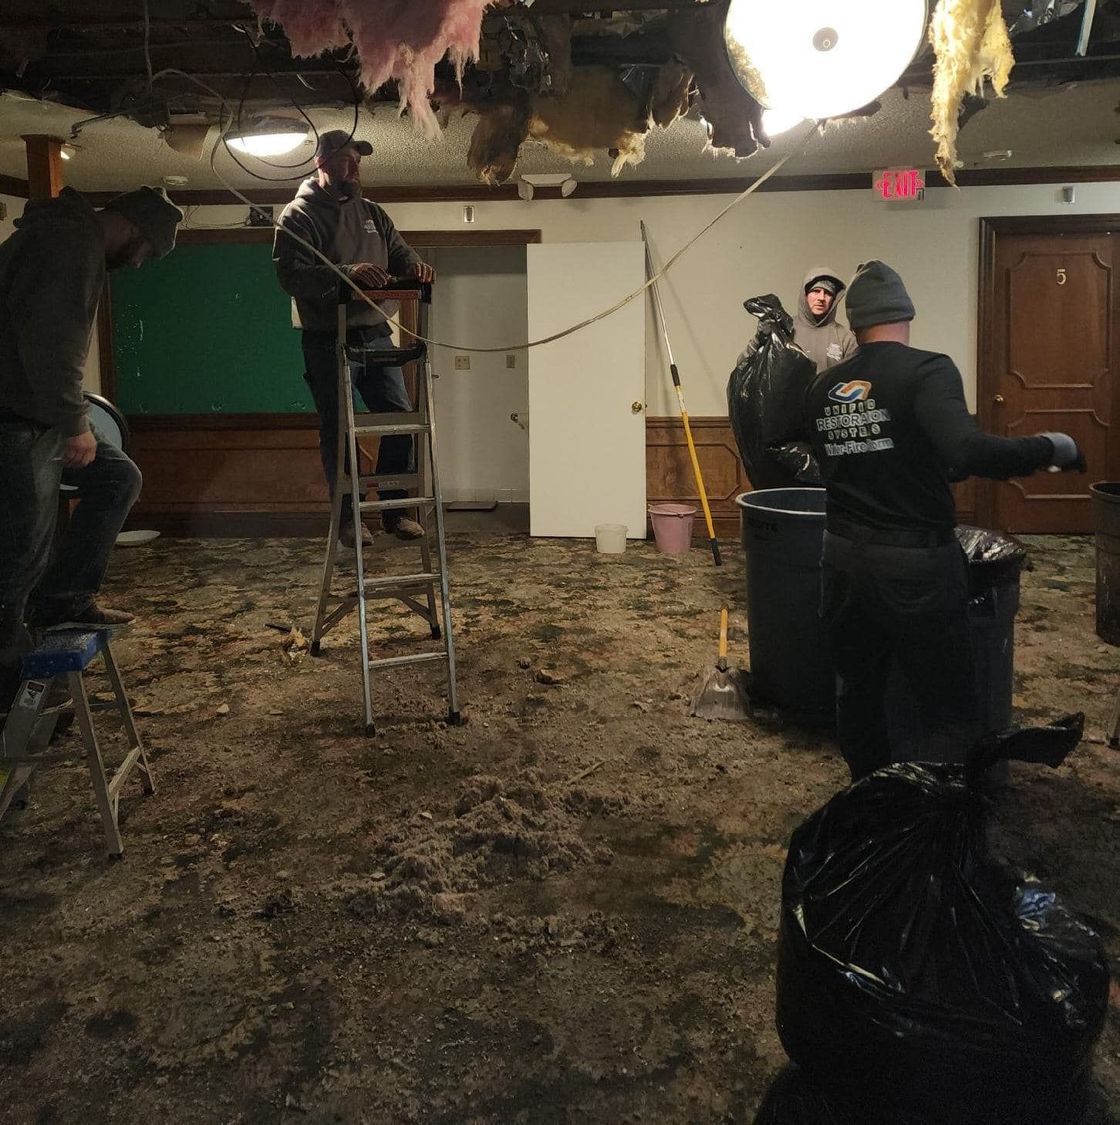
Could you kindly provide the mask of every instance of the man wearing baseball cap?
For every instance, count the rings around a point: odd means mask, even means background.
[[[0,245],[0,690],[0,711],[5,710],[19,681],[22,659],[31,644],[27,624],[43,629],[71,625],[99,630],[129,623],[133,615],[100,605],[95,601],[108,566],[111,549],[141,486],[139,468],[120,450],[105,441],[91,428],[82,387],[84,365],[107,270],[140,264],[171,252],[182,213],[159,188],[144,187],[114,197],[99,211],[73,189],[64,188],[57,198],[28,201],[11,237]],[[48,568],[62,482],[75,487],[79,501]]]
[[[837,723],[841,748],[855,780],[891,762],[884,701],[888,676],[896,666],[914,693],[926,735],[920,756],[935,761],[960,760],[981,732],[967,616],[968,586],[967,562],[955,536],[955,508],[949,482],[973,475],[997,479],[1024,476],[1045,467],[1084,472],[1085,461],[1072,438],[1059,432],[1007,438],[980,432],[966,405],[960,373],[948,356],[909,347],[910,327],[916,311],[899,274],[881,261],[862,264],[846,292],[847,315],[859,347],[849,360],[819,374],[807,390],[804,419],[826,486],[826,530],[822,558],[821,615],[837,674]]]
[[[836,322],[839,299],[846,287],[834,270],[826,266],[815,266],[806,274],[799,298],[799,308],[794,320],[794,341],[815,363],[819,372],[847,359],[857,349],[853,333]]]
[[[336,485],[338,410],[336,351],[339,279],[335,272],[288,231],[321,251],[359,287],[378,288],[397,276],[432,281],[435,273],[404,241],[383,208],[361,197],[360,158],[372,154],[372,146],[341,129],[320,133],[315,152],[316,173],[304,181],[278,221],[273,258],[281,287],[292,297],[293,325],[301,331],[305,373],[320,419],[320,453],[325,474],[332,496]],[[368,359],[350,364],[352,381],[371,412],[407,412],[412,410],[400,367],[376,365]],[[361,348],[366,356],[394,347],[387,318],[397,313],[396,303],[383,302],[376,309],[356,298],[347,304],[348,345]],[[406,434],[381,437],[375,473],[380,476],[408,473],[413,457],[413,438]],[[423,536],[421,524],[394,510],[382,513],[382,527],[402,540]],[[349,494],[343,500],[340,542],[354,546]],[[405,490],[380,490],[382,500],[404,497]],[[363,541],[372,540],[363,526]]]

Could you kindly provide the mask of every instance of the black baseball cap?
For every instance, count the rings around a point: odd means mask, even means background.
[[[367,141],[356,139],[353,134],[346,130],[338,129],[323,132],[319,134],[315,155],[315,162],[317,167],[336,153],[351,146],[360,156],[368,156],[372,154],[372,145]]]

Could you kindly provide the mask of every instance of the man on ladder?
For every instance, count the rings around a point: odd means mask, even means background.
[[[324,472],[333,497],[335,489],[338,424],[337,316],[341,281],[335,272],[300,242],[284,233],[287,229],[318,249],[362,289],[384,288],[394,276],[431,283],[435,273],[405,242],[382,207],[361,197],[360,158],[372,154],[372,146],[341,129],[320,133],[315,155],[316,173],[302,183],[294,200],[285,208],[278,222],[273,257],[280,285],[293,299],[293,325],[301,329],[305,372],[320,419],[320,448]],[[370,361],[369,354],[394,348],[386,318],[397,313],[396,302],[380,303],[380,312],[356,297],[347,307],[348,344],[367,358],[350,363],[353,383],[370,411],[381,413],[412,411],[400,366],[377,366]],[[381,477],[410,472],[415,446],[411,434],[393,434],[380,437],[376,474]],[[423,537],[422,524],[391,508],[381,514],[383,529],[404,540]],[[355,546],[349,495],[344,495],[340,539],[342,546]],[[382,500],[403,498],[405,491],[383,487],[379,494]],[[373,542],[364,524],[360,524],[363,543]]]

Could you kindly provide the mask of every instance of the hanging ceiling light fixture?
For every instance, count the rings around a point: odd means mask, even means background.
[[[288,118],[256,118],[247,128],[236,130],[227,135],[226,140],[232,148],[249,155],[259,157],[279,156],[292,151],[308,140],[308,131],[305,123]]]
[[[767,109],[762,112],[762,125],[768,137],[773,138],[789,131],[806,119],[799,113],[786,111],[782,109]]]
[[[880,3],[856,0],[787,0],[779,6],[771,0],[730,0],[724,32],[728,55],[739,81],[763,107],[802,118],[819,119],[843,115],[867,105],[897,80],[920,46],[927,19],[927,0],[890,0]]]

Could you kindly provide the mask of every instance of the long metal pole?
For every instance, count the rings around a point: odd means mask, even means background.
[[[705,518],[709,542],[715,566],[722,566],[722,559],[700,466],[693,438],[678,369],[674,359],[658,285],[655,281],[651,286],[656,313],[669,362],[669,370],[678,401],[694,475]],[[645,253],[648,276],[653,279],[656,275],[644,221],[640,221],[640,226]]]

